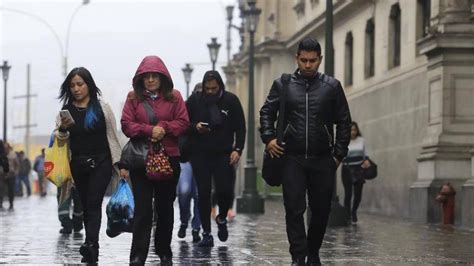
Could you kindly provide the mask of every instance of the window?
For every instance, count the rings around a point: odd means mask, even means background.
[[[390,69],[400,65],[400,57],[401,35],[401,11],[398,3],[393,5],[392,6],[390,11],[389,34],[389,49],[388,53],[389,57],[388,68]]]
[[[365,37],[365,61],[364,68],[365,78],[373,77],[374,73],[375,53],[375,27],[373,18],[368,20],[366,24]]]
[[[417,39],[424,38],[427,34],[430,26],[431,8],[431,0],[417,0],[417,24],[416,35]]]
[[[345,47],[345,75],[345,84],[346,86],[354,84],[353,83],[353,37],[351,32],[350,32],[346,34]]]

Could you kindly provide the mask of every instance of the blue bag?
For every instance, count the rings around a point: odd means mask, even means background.
[[[120,179],[119,183],[116,189],[112,195],[107,205],[106,210],[107,217],[108,219],[106,232],[108,236],[112,238],[117,236],[123,232],[132,232],[133,227],[134,201],[133,195],[131,189],[129,185],[125,179]]]

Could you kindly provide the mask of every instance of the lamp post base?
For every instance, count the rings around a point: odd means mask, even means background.
[[[329,217],[328,226],[332,227],[343,226],[348,226],[349,224],[349,211],[339,203],[339,199],[337,196],[332,200],[331,205],[331,211]]]
[[[237,212],[241,213],[252,214],[264,214],[264,200],[258,193],[256,189],[256,176],[257,168],[252,162],[247,164],[245,168],[245,189],[243,192],[242,196],[237,198]]]

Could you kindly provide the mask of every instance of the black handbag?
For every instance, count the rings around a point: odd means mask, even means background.
[[[377,164],[375,164],[372,160],[368,158],[368,159],[370,163],[370,167],[363,169],[363,175],[365,179],[370,180],[376,178],[378,173],[377,172]]]
[[[262,172],[262,177],[269,186],[280,186],[282,183],[282,178],[284,162],[284,156],[276,157],[272,158],[266,149],[265,149],[263,157]],[[280,99],[277,127],[276,133],[277,135],[277,142],[281,147],[283,144],[283,135],[284,119],[286,98],[287,92],[287,88],[291,78],[291,74],[282,74],[281,79],[283,85],[282,88]]]
[[[120,162],[124,165],[129,169],[144,169],[146,166],[146,161],[150,145],[150,141],[149,138],[144,137],[140,138],[132,138],[127,142],[122,151],[121,158]],[[156,115],[155,115],[151,106],[146,100],[142,102],[147,114],[150,124],[155,125],[158,123]]]

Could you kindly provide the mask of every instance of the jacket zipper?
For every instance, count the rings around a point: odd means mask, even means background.
[[[327,134],[329,143],[329,147],[332,148],[332,144],[331,137],[328,130],[327,126],[324,124],[323,124]]]
[[[307,80],[305,81],[306,83],[306,125],[305,129],[306,139],[306,152],[305,157],[307,160],[308,156],[308,112],[309,114],[308,108],[309,110],[308,103],[308,96],[309,84]]]

